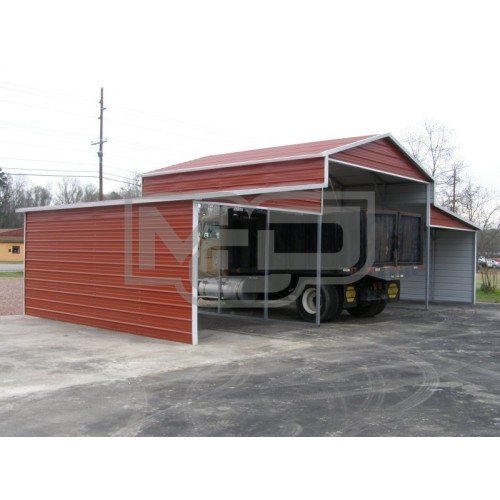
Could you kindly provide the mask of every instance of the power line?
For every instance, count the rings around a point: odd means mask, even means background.
[[[192,122],[145,111],[117,105],[108,105],[108,109],[127,115],[141,118],[150,121],[170,122],[192,130],[196,130],[214,135],[244,140],[248,142],[257,143],[262,142],[263,139],[249,136]],[[32,95],[40,97],[70,101],[87,106],[95,106],[95,101],[52,91],[13,83],[12,82],[0,81],[0,89]],[[41,106],[19,103],[15,104],[26,106],[37,107],[54,111],[50,108],[42,108]],[[212,141],[184,135],[184,137],[192,138],[198,140]],[[89,117],[80,113],[61,111],[82,116]],[[135,128],[143,128],[148,129],[148,127],[144,127],[134,124]],[[116,123],[129,124],[115,120]],[[173,135],[182,135],[177,133]],[[9,102],[15,103],[13,100]],[[161,130],[154,129],[160,132]]]
[[[90,173],[84,170],[70,169],[61,170],[57,169],[46,169],[46,168],[41,171],[45,173],[50,172],[57,172],[65,176],[72,176],[68,173],[72,172],[83,173]],[[40,172],[39,169],[30,168],[10,167],[2,167],[10,170],[16,170]],[[130,181],[132,176],[130,177],[126,177],[121,175],[110,173],[108,175],[121,179],[128,181]],[[35,175],[33,174],[26,174],[29,175]],[[10,172],[5,172],[8,173]]]
[[[39,127],[21,123],[8,122],[2,121],[0,124],[0,128],[4,129],[15,130],[26,133],[30,133],[44,135],[67,138],[70,137],[76,137],[81,138],[86,137],[79,133],[75,133],[67,132],[55,129],[50,129],[43,127]],[[71,140],[79,140],[77,139],[68,139]]]
[[[71,138],[67,140],[77,140],[89,137],[79,132],[70,132],[63,130],[53,129],[49,129],[45,127],[40,127],[25,123],[0,121],[0,128],[8,130],[18,131],[24,133],[49,136],[56,137]],[[206,142],[216,144],[223,144],[221,142],[180,133],[151,127],[146,127],[139,125],[114,119],[110,119],[111,122],[127,126],[132,128],[145,130],[160,133],[167,135],[181,137],[199,142]],[[139,149],[148,151],[169,152],[184,154],[190,154],[190,152],[173,148],[167,148],[129,141],[114,139],[113,142],[124,144],[133,149]],[[74,114],[88,118],[90,116],[77,113]],[[38,108],[40,106],[31,106]],[[51,108],[43,108],[48,110]]]
[[[112,137],[110,139],[114,143],[120,143],[129,146],[133,149],[144,149],[148,151],[169,152],[189,154],[188,152],[170,148],[166,148],[148,145],[132,141],[127,141],[116,139]]]
[[[181,137],[196,143],[203,143],[224,144],[219,141],[211,139],[165,129],[165,127],[143,126],[136,121],[157,122],[171,126],[178,125],[187,129],[214,135],[249,140],[253,142],[257,139],[165,116],[135,109],[112,105],[107,108],[114,112],[107,119],[113,123],[139,130],[161,133],[169,137]],[[121,139],[110,137],[113,144],[106,152],[113,157],[124,158],[128,160],[127,164],[138,162],[141,166],[139,170],[145,170],[145,164],[149,162],[143,155],[151,156],[150,164],[155,163],[151,168],[157,168],[159,163],[163,164],[163,160],[155,160],[160,155],[168,155],[171,162],[181,161],[186,157],[193,154],[192,149],[187,150]],[[64,138],[65,143],[89,141],[89,134],[73,131],[47,128],[25,123],[0,121],[0,129],[18,131],[18,135],[25,134]],[[0,89],[36,96],[47,97],[62,101],[71,101],[78,104],[95,105],[95,101],[86,100],[63,94],[33,87],[25,86],[9,82],[0,81]],[[18,106],[24,106],[36,109],[61,112],[87,118],[91,118],[86,114],[69,111],[55,110],[46,106],[4,99],[2,101]],[[37,144],[17,143],[35,148],[48,147],[57,150],[88,152],[82,148],[66,148],[59,146],[59,140],[56,146],[41,145]],[[135,122],[117,120],[112,116],[117,113],[135,117]],[[3,158],[15,161],[32,161],[56,163],[56,160],[37,160],[29,158],[20,159],[7,156]],[[141,151],[137,155],[140,159],[134,159],[126,154],[117,154],[113,151],[119,152],[124,150],[130,150]],[[90,163],[78,162],[59,162],[71,165],[90,165]],[[118,168],[106,165],[106,169],[123,172],[123,168]],[[99,143],[100,147],[98,155],[102,154],[102,145],[105,141],[101,135]],[[119,133],[118,137],[125,135],[125,131]],[[102,96],[100,105],[104,109]],[[101,124],[102,128],[102,116],[100,116]],[[102,156],[98,160],[102,163]],[[174,139],[174,143],[179,141]]]
[[[4,81],[0,81],[0,88],[5,90],[27,94],[54,99],[61,99],[75,102],[89,106],[91,105],[94,106],[95,102],[88,99],[85,99],[78,97],[38,88],[34,87],[26,86],[9,82]]]
[[[16,161],[44,163],[51,163],[60,164],[68,166],[75,165],[91,166],[95,166],[95,163],[85,162],[63,161],[57,160],[35,159],[26,158],[4,157],[0,157],[0,159],[7,160]],[[120,168],[112,166],[107,167],[112,170],[116,170],[122,172],[124,168]],[[23,170],[32,170],[27,168],[23,168]],[[9,168],[17,168],[15,167],[6,167]],[[114,175],[119,175],[115,174],[111,174]]]
[[[215,135],[234,138],[254,142],[260,142],[261,139],[207,126],[200,124],[152,113],[150,112],[116,105],[108,106],[108,108],[116,111],[116,112],[141,118],[151,121],[158,121],[175,123],[184,127],[194,129]],[[26,86],[4,81],[0,81],[0,89],[32,95],[40,97],[70,101],[88,106],[95,105],[94,101],[34,87]],[[50,108],[34,105],[4,100],[4,102],[54,111]],[[67,113],[87,117],[91,116],[65,111],[60,111]],[[140,128],[148,128],[135,125],[131,125]],[[116,123],[126,124],[127,123],[116,121]]]
[[[55,129],[48,129],[21,123],[0,122],[0,129],[16,130],[25,133],[43,135],[64,138],[67,140],[78,141],[86,139],[88,137],[80,133],[76,133],[66,132]],[[169,152],[188,154],[190,153],[188,152],[176,149],[159,147],[136,142],[117,139],[112,139],[113,143],[124,144],[133,149],[144,149],[148,151]]]
[[[93,116],[81,113],[74,112],[70,111],[56,109],[38,105],[23,103],[4,99],[0,99],[0,103],[1,102],[12,104],[20,106],[33,108],[42,110],[46,110],[51,112],[55,112],[67,114],[77,116],[88,118],[94,118]]]
[[[54,150],[69,151],[75,151],[88,153],[92,150],[88,149],[69,147],[54,146],[50,144],[39,144],[23,142],[6,140],[1,139],[1,144],[10,144],[23,146],[27,146],[31,148],[49,148]]]
[[[216,141],[211,139],[196,137],[193,136],[171,131],[165,131],[157,128],[147,127],[141,126],[139,125],[110,118],[109,121],[115,123],[137,129],[145,130],[147,131],[166,134],[198,141],[212,143],[210,144],[224,145],[224,142]]]
[[[129,115],[142,117],[151,121],[161,121],[165,122],[167,121],[174,122],[188,128],[194,128],[204,132],[213,133],[211,134],[242,139],[253,142],[260,142],[261,140],[254,137],[247,136],[224,130],[214,128],[199,124],[165,116],[151,113],[146,111],[135,110],[130,108],[112,105],[108,106],[109,110],[114,110],[120,113]]]
[[[55,174],[42,174],[20,173],[14,173],[8,175],[18,176],[41,177],[63,177]],[[109,178],[105,176],[103,178],[112,182],[116,182],[130,185],[139,186],[139,184],[131,181],[125,181]],[[90,178],[99,179],[99,176],[93,175],[72,175],[68,177],[83,178]],[[5,172],[8,173],[10,172]]]
[[[68,165],[68,164],[83,165],[87,165],[92,166],[95,164],[88,162],[81,162],[67,161],[53,160],[37,159],[27,158],[5,157],[0,157],[0,159],[6,160],[21,161],[33,162],[50,163],[54,163]]]

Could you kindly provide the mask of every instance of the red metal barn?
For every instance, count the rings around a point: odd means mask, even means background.
[[[476,226],[432,205],[433,180],[393,137],[387,134],[317,142],[205,157],[152,172],[143,176],[143,197],[139,199],[110,201],[64,206],[23,209],[26,215],[25,314],[194,344],[198,343],[197,308],[198,271],[197,264],[199,202],[230,206],[257,207],[271,212],[277,210],[321,215],[330,194],[343,192],[354,196],[359,192],[372,192],[377,209],[389,209],[420,214],[425,222],[424,268],[409,278],[401,287],[401,298],[474,303],[474,291]]]

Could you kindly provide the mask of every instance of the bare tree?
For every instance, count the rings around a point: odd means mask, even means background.
[[[60,180],[57,186],[58,190],[54,198],[55,204],[70,204],[82,202],[91,202],[99,200],[99,194],[97,186],[93,184],[88,184],[82,185],[78,178],[66,177]]]
[[[471,177],[466,174],[467,167],[464,162],[456,157],[453,141],[453,133],[444,126],[433,121],[425,120],[420,131],[407,132],[403,137],[403,141],[409,149],[411,153],[429,172],[435,178],[435,199],[437,204],[445,207],[485,229],[493,227],[499,224],[500,200],[499,194],[476,183]]]
[[[449,169],[450,164],[454,158],[455,148],[453,145],[453,137],[454,133],[443,125],[430,120],[424,120],[421,129],[416,131],[410,131],[405,133],[402,140],[408,148],[414,158],[422,164],[435,179],[437,184],[440,182],[440,178],[443,172]]]
[[[459,208],[461,194],[461,190],[463,186],[464,178],[464,172],[466,168],[463,161],[457,161],[452,164],[450,169],[442,173],[441,177],[442,181],[437,192],[437,200],[438,204],[454,212],[457,212]]]
[[[136,171],[131,174],[128,181],[126,181],[124,186],[123,186],[118,190],[113,191],[105,195],[105,199],[125,199],[136,198],[141,197],[142,193],[141,182],[141,178],[140,173]]]
[[[99,192],[98,187],[92,184],[87,184],[83,186],[83,193],[80,201],[85,202],[89,202],[98,201],[99,199]]]
[[[54,198],[55,204],[71,204],[81,202],[84,192],[83,188],[80,182],[77,178],[67,177],[63,177],[58,183],[57,187],[58,191]]]
[[[1,212],[2,219],[0,224],[4,227],[17,227],[22,226],[24,215],[16,213],[16,209],[21,207],[30,206],[27,194],[28,185],[25,178],[13,177],[7,174],[6,179],[6,183],[3,189]]]
[[[17,213],[16,210],[23,207],[45,206],[50,204],[51,198],[50,187],[30,186],[25,178],[13,177],[7,174],[5,177],[5,183],[0,188],[0,227],[7,228],[22,226],[24,217],[22,213]]]
[[[1,189],[6,185],[7,181],[7,177],[5,173],[3,172],[1,168],[0,169],[0,189]]]
[[[500,228],[494,229],[487,229],[479,232],[478,237],[478,255],[488,257],[493,256],[497,256],[500,248]]]
[[[12,190],[11,188],[12,178],[5,173],[1,172],[0,181],[0,228],[5,228],[12,227],[9,220],[12,213]]]
[[[142,196],[142,178],[139,171],[133,171],[130,176],[126,185],[126,187],[121,187],[121,193],[123,196],[123,198],[137,198]]]
[[[456,158],[453,140],[454,133],[443,125],[430,120],[424,120],[419,130],[408,131],[403,137],[403,142],[417,161],[431,174],[435,181],[435,197],[438,204],[456,212],[458,208],[458,197],[464,172],[466,168],[463,161]]]
[[[28,189],[26,196],[28,203],[29,204],[25,206],[49,206],[52,200],[52,195],[51,191],[50,186],[42,187],[44,186],[33,186]]]
[[[499,223],[500,208],[499,195],[493,191],[486,188],[476,183],[469,177],[467,177],[461,190],[459,195],[458,206],[458,213],[468,220],[472,221],[478,225],[484,230],[496,227]]]

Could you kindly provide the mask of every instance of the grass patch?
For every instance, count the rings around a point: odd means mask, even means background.
[[[24,274],[21,270],[20,272],[0,272],[0,279],[2,278],[6,278],[17,277],[22,278]]]
[[[476,290],[476,301],[486,303],[500,303],[500,286],[497,286],[497,289],[494,291],[488,292],[481,290],[481,286],[483,283],[483,276],[481,273],[477,273],[476,278],[477,287]],[[495,285],[497,282],[497,269],[490,272],[493,273],[490,277],[490,279]]]
[[[477,290],[476,288],[476,298],[477,302],[498,303],[500,303],[500,289],[495,292],[491,292],[487,293],[482,291],[478,288]]]

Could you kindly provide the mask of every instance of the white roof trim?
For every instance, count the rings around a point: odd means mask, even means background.
[[[368,137],[367,138],[337,147],[332,149],[326,150],[321,154],[327,156],[351,149],[354,147],[358,147],[387,137],[390,134],[379,134],[381,135],[376,135]]]
[[[57,210],[78,209],[93,208],[99,206],[105,207],[112,206],[119,206],[124,205],[128,202],[133,204],[137,199],[121,199],[117,200],[111,200],[95,202],[83,202],[71,204],[57,205],[50,206],[32,207],[19,208],[15,210],[18,213],[22,213],[39,212]]]
[[[429,226],[433,229],[440,229],[456,231],[460,231],[478,233],[476,232],[480,229],[476,229],[470,228],[472,229],[460,228],[445,226],[435,225],[431,225]]]
[[[370,167],[342,161],[330,158],[329,161],[334,164],[336,163],[342,165],[361,169],[393,177],[399,178],[407,180],[414,182],[426,184],[430,184],[430,181],[421,180],[410,177],[397,174],[376,169],[377,168]]]
[[[243,196],[247,195],[272,193],[301,191],[317,189],[321,189],[327,187],[327,183],[319,183],[317,184],[296,185],[288,186],[277,186],[266,188],[243,189],[228,191],[219,191],[199,193],[182,193],[148,196],[140,198],[113,200],[94,202],[77,203],[73,204],[38,207],[19,208],[15,212],[22,213],[27,213],[60,210],[67,210],[130,205],[155,203],[162,202],[185,201],[203,201],[215,198],[229,198],[232,196]]]

